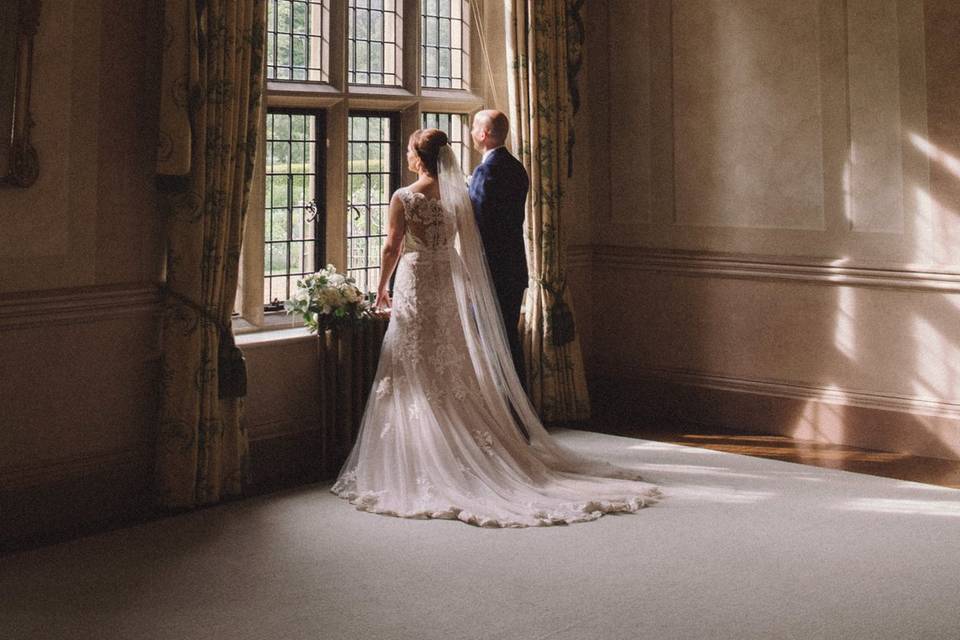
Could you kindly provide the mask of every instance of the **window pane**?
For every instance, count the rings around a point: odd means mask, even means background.
[[[316,254],[322,247],[323,217],[322,210],[318,211],[318,172],[322,170],[317,160],[322,158],[321,116],[315,114],[267,112],[267,155],[265,201],[264,258],[264,306],[269,310],[282,309],[282,303],[289,298],[298,279],[315,270],[315,265],[323,259]]]
[[[397,120],[395,116],[356,112],[350,114],[350,161],[348,169],[348,199],[347,222],[348,275],[355,278],[358,286],[362,291],[369,292],[375,291],[379,281],[381,250],[386,231],[385,225],[390,196],[399,183],[398,164],[392,161],[397,158],[400,150]]]
[[[291,230],[291,239],[296,240],[304,240],[304,230],[305,222],[304,209],[301,207],[297,207],[291,210],[291,222],[290,226]]]
[[[402,14],[401,3],[389,0],[350,0],[348,10],[349,21],[348,40],[348,83],[353,84],[362,84],[392,86],[399,86],[402,80],[400,75],[402,51]]]
[[[468,119],[465,114],[453,113],[425,112],[422,115],[422,127],[427,128],[437,128],[446,132],[451,145],[466,176],[472,172],[470,152],[471,146]]]
[[[421,84],[426,87],[469,89],[469,61],[470,9],[469,0],[421,0],[422,26]]]
[[[270,241],[273,243],[278,242],[283,244],[278,245],[274,245],[274,248],[282,247],[288,239],[288,229],[291,216],[291,211],[285,207],[283,208],[276,208],[271,211],[271,226],[269,234]],[[278,264],[275,260],[274,265]]]
[[[329,4],[334,0],[268,0],[267,76],[272,80],[294,80],[312,82],[329,82],[330,14]]]

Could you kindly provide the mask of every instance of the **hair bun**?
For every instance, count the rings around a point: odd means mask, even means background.
[[[434,128],[416,130],[411,136],[412,145],[427,171],[433,175],[437,175],[440,150],[446,145],[450,145],[449,137],[443,130]]]

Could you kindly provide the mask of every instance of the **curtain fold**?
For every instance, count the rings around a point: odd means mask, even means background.
[[[231,319],[238,282],[241,241],[254,168],[255,149],[259,131],[264,81],[265,0],[165,0],[160,135],[157,162],[158,188],[163,192],[166,250],[166,270],[162,327],[161,410],[157,444],[156,477],[160,505],[170,508],[187,508],[215,502],[241,492],[247,469],[248,441],[240,420],[246,378],[242,358],[233,341]]]
[[[530,173],[531,192],[527,202],[526,239],[530,283],[525,297],[521,327],[527,370],[528,391],[543,420],[552,422],[585,420],[589,418],[590,408],[582,356],[564,271],[564,249],[560,216],[573,127],[569,73],[571,69],[567,54],[579,49],[568,45],[569,15],[581,6],[574,0],[507,0],[508,58],[512,63],[509,85],[513,146]]]

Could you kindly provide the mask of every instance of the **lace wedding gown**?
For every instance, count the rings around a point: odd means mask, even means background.
[[[464,296],[457,283],[466,232],[457,233],[457,217],[439,201],[404,188],[399,191],[406,224],[403,253],[397,268],[391,318],[384,340],[378,368],[357,441],[332,490],[362,510],[401,517],[458,519],[474,525],[501,527],[539,526],[593,520],[611,512],[633,512],[657,499],[657,488],[638,481],[634,472],[580,456],[553,441],[524,401],[511,401],[504,389],[511,384],[498,379],[507,367],[490,367],[486,344],[476,325],[481,301],[469,298],[471,287],[489,284],[475,273],[464,288],[470,307],[458,303]],[[529,444],[517,428],[515,414],[532,434]],[[515,373],[512,388],[518,388]]]

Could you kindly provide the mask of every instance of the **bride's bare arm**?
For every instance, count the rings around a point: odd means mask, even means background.
[[[387,231],[381,255],[381,272],[375,305],[377,309],[389,308],[391,303],[388,289],[390,278],[402,253],[405,228],[405,223],[403,205],[396,191],[391,198],[388,215]]]

